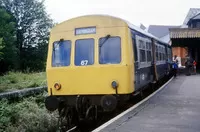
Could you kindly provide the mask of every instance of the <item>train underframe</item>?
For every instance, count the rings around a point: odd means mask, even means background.
[[[46,108],[50,111],[53,111],[58,110],[59,114],[59,125],[60,129],[64,131],[69,129],[74,124],[78,125],[82,122],[93,122],[93,123],[97,120],[98,116],[98,113],[103,112],[111,112],[116,109],[117,106],[121,103],[125,102],[129,99],[130,95],[77,95],[72,96],[48,96],[45,101]]]
[[[143,90],[149,87],[153,88],[153,90],[156,85],[162,84],[163,81],[169,79],[170,75],[164,77],[155,83],[151,83],[142,88],[138,91],[135,91],[134,93],[122,95],[121,94],[107,95],[81,95],[61,96],[48,96],[45,101],[46,108],[50,111],[53,111],[58,110],[59,114],[59,128],[61,131],[65,131],[69,129],[75,125],[81,124],[81,122],[87,122],[94,123],[98,118],[98,113],[103,112],[111,112],[115,110],[117,106],[126,102],[133,96],[137,95],[138,92],[142,98],[143,94]]]

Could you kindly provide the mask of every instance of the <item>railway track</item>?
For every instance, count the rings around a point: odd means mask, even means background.
[[[173,78],[174,77],[172,77],[165,80],[161,83],[157,84],[154,88],[146,88],[143,92],[141,97],[141,94],[140,94],[132,98],[125,104],[124,104],[114,111],[115,112],[105,114],[99,116],[101,117],[95,125],[82,124],[81,126],[75,126],[68,130],[66,131],[69,132],[89,132],[93,131],[94,132],[98,132],[98,130],[97,128],[101,126],[101,127],[104,126],[116,118],[118,118],[122,116],[124,114],[131,111],[133,109],[137,107],[143,103],[144,102],[148,100],[157,93],[169,83]]]

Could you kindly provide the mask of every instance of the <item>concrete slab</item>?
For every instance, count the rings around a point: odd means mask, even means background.
[[[200,132],[200,75],[184,76],[183,74],[182,76],[178,76],[159,93],[152,97],[151,99],[132,111],[128,113],[100,131],[104,132],[113,132],[111,131],[120,132],[176,132]]]

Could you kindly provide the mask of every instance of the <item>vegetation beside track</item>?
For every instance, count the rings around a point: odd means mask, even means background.
[[[16,90],[26,88],[37,87],[42,86],[46,86],[46,73],[44,72],[34,73],[30,73],[14,72],[9,72],[3,76],[0,76],[0,92],[3,92]]]
[[[41,94],[34,97],[24,98],[16,102],[11,102],[7,100],[1,100],[0,103],[0,131],[11,132],[23,132],[27,131],[32,132],[38,131],[39,132],[55,132],[57,128],[57,119],[58,115],[56,111],[51,113],[47,111],[44,105],[44,99],[47,93],[45,92]]]

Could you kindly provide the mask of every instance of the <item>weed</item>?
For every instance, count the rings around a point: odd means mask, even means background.
[[[0,101],[0,131],[13,132],[26,132],[24,131],[33,132],[37,131],[42,132],[52,132],[57,130],[57,116],[58,118],[57,112],[51,112],[53,113],[48,112],[44,106],[44,98],[46,94],[46,92],[35,97],[32,97],[26,98],[19,102],[11,103],[10,103],[6,100],[4,100]]]

